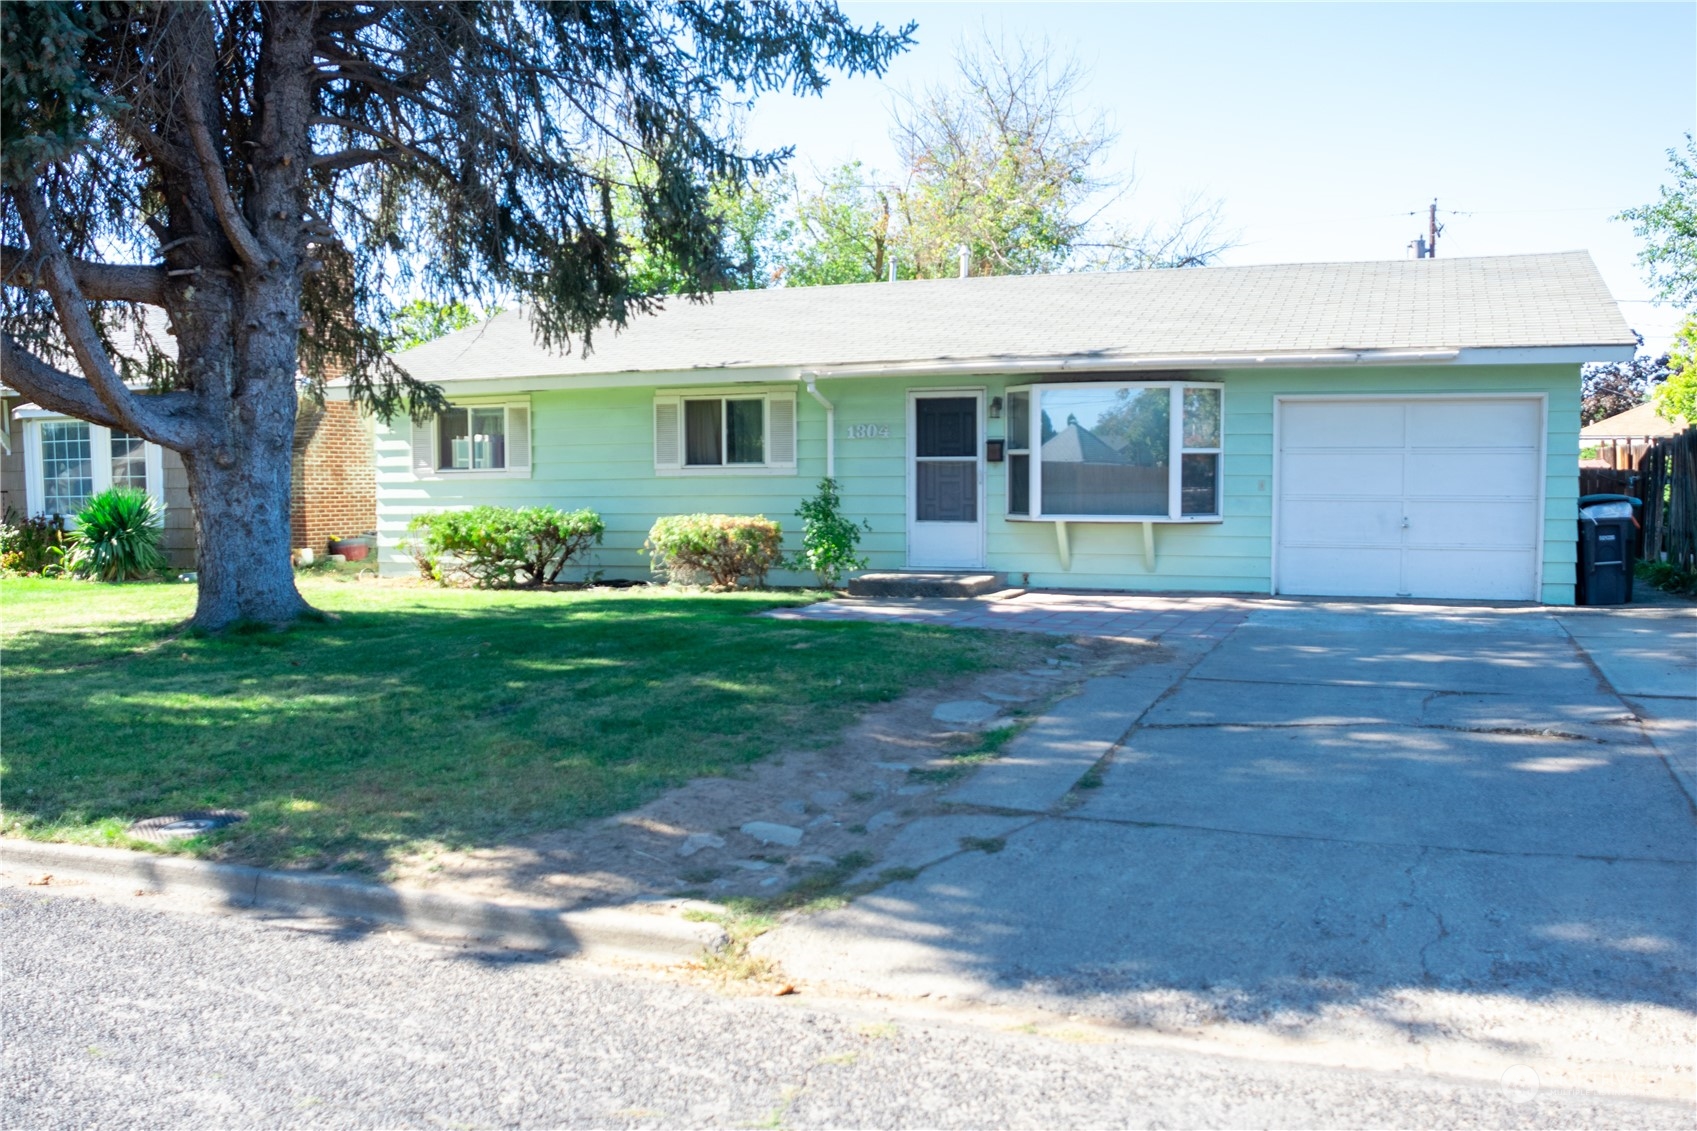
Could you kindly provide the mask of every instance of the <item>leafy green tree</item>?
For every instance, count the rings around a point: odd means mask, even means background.
[[[1192,197],[1173,219],[1136,226],[1100,223],[1101,210],[1132,187],[1102,169],[1116,137],[1101,115],[1081,115],[1073,107],[1084,77],[1080,64],[1043,46],[1035,50],[987,40],[958,50],[955,79],[903,97],[894,112],[892,134],[903,168],[893,183],[855,162],[827,171],[813,186],[796,185],[793,198],[795,221],[785,253],[784,282],[794,285],[864,282],[885,279],[893,266],[901,279],[957,276],[964,245],[972,274],[1023,274],[1082,269],[1116,270],[1208,264],[1233,243],[1222,231],[1220,203]]]
[[[886,276],[890,251],[891,200],[889,190],[871,184],[860,161],[852,161],[826,173],[815,188],[804,192],[796,182],[791,192],[796,219],[785,247],[784,281],[790,285],[827,285],[876,281]]]
[[[396,310],[390,318],[385,340],[387,349],[393,352],[402,351],[476,324],[501,312],[501,308],[495,307],[485,315],[479,315],[467,304],[459,301],[435,302],[424,299],[415,299]]]
[[[1697,315],[1688,315],[1676,335],[1668,356],[1668,379],[1656,390],[1655,399],[1658,415],[1670,420],[1682,418],[1689,424],[1697,424]]]
[[[283,624],[309,612],[288,567],[288,492],[298,378],[319,386],[330,372],[347,374],[354,397],[382,416],[427,414],[443,404],[439,389],[413,381],[385,350],[389,308],[396,289],[461,296],[469,304],[520,295],[542,344],[591,346],[591,330],[653,309],[654,293],[636,286],[607,163],[651,163],[654,175],[633,187],[644,242],[670,258],[686,292],[717,289],[735,277],[712,187],[773,174],[789,152],[744,153],[727,126],[731,106],[771,90],[818,94],[833,72],[879,74],[912,40],[913,27],[860,29],[822,0],[460,3],[443,0],[229,0],[175,3],[75,0],[64,3],[6,3],[0,23],[0,246],[0,357],[7,383],[43,406],[143,437],[181,453],[200,530],[196,626],[217,630],[245,620]],[[150,388],[134,388],[113,341],[142,306],[162,308],[175,340],[174,360],[140,335]]]
[[[1660,299],[1687,311],[1697,305],[1697,141],[1691,133],[1686,133],[1683,154],[1677,147],[1666,150],[1674,184],[1661,186],[1659,201],[1623,211],[1616,218],[1633,222],[1635,234],[1647,242],[1638,258]]]

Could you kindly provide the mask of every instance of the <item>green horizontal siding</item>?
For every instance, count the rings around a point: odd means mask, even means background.
[[[1577,365],[1450,368],[1250,369],[1208,374],[1226,387],[1221,483],[1223,520],[1214,524],[1156,525],[1154,571],[1144,568],[1141,527],[1130,524],[1071,524],[1072,569],[1062,570],[1053,524],[1006,520],[1006,465],[989,465],[986,483],[986,567],[1035,586],[1265,592],[1270,588],[1273,545],[1274,397],[1280,395],[1545,393],[1549,404],[1547,448],[1543,600],[1561,605],[1573,601],[1573,501],[1577,493],[1579,387]],[[798,412],[798,473],[778,476],[658,476],[652,464],[652,389],[540,391],[532,394],[533,468],[530,478],[413,480],[406,423],[377,434],[379,530],[386,570],[411,569],[396,547],[410,518],[423,511],[480,504],[591,507],[608,523],[606,543],[586,566],[616,576],[645,577],[648,563],[638,550],[652,522],[661,515],[699,511],[764,514],[783,523],[792,549],[800,526],[793,511],[825,472],[824,409],[795,387]],[[987,396],[1005,396],[1008,379],[976,380],[851,379],[819,382],[837,409],[836,465],[847,514],[872,524],[861,545],[875,570],[906,567],[906,393],[917,388],[984,387]],[[846,438],[854,425],[886,426],[888,437]],[[988,436],[1003,437],[1005,420],[989,421]]]

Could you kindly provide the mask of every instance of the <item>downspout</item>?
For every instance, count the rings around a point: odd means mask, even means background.
[[[820,393],[816,386],[816,374],[809,373],[802,375],[806,390],[826,411],[826,477],[835,480],[834,457],[834,441],[835,437],[834,414],[834,405]]]

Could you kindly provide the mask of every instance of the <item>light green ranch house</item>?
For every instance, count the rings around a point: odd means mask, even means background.
[[[791,544],[800,530],[793,511],[825,475],[839,480],[847,514],[872,525],[862,544],[875,571],[986,571],[1024,587],[1573,601],[1581,363],[1631,358],[1635,340],[1586,252],[1560,254],[936,280],[734,292],[701,303],[672,299],[663,312],[596,335],[589,355],[539,349],[520,310],[400,355],[415,377],[440,384],[455,407],[431,423],[379,425],[375,448],[380,546],[386,573],[413,569],[400,544],[414,514],[483,503],[594,508],[607,521],[607,542],[587,566],[611,578],[648,576],[642,541],[657,516],[695,512],[762,514],[784,521]]]

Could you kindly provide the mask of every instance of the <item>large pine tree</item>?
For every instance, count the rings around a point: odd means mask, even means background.
[[[588,345],[592,328],[639,315],[654,301],[632,283],[609,170],[640,166],[653,172],[629,187],[645,244],[662,250],[695,292],[718,288],[732,271],[707,187],[770,171],[786,153],[742,153],[729,124],[731,104],[764,91],[820,92],[832,71],[881,73],[913,29],[856,28],[830,3],[672,0],[653,3],[298,2],[4,3],[3,72],[0,357],[6,382],[45,407],[140,436],[182,453],[199,526],[199,627],[216,630],[244,620],[284,624],[308,611],[288,567],[288,500],[297,383],[346,372],[356,398],[383,416],[433,411],[441,395],[393,366],[382,350],[388,296],[402,287],[469,299],[524,298],[543,343]],[[161,351],[141,313],[162,309],[175,350]]]

